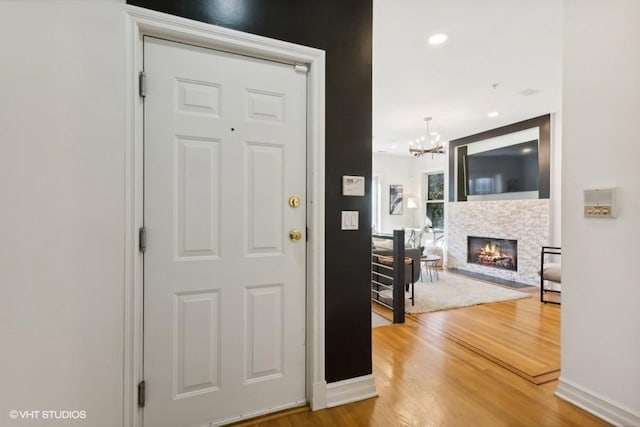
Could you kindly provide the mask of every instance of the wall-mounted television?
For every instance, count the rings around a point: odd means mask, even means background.
[[[538,139],[525,142],[488,150],[467,155],[464,162],[466,187],[467,196],[484,195],[517,192],[537,191],[539,182],[538,149]]]

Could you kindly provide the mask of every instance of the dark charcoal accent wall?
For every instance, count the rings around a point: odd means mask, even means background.
[[[449,154],[449,201],[452,202],[456,201],[455,196],[454,184],[455,180],[454,176],[455,150],[459,147],[487,139],[531,128],[536,126],[540,126],[540,133],[538,159],[539,167],[538,173],[539,175],[539,199],[550,199],[550,115],[545,115],[526,120],[458,139],[450,141],[448,150]],[[464,184],[462,183],[461,168],[458,168],[458,201],[466,201],[467,197],[464,193]]]
[[[372,158],[371,140],[372,114],[372,0],[180,0],[128,0],[130,4],[250,33],[326,50],[326,311],[326,381],[333,382],[371,373],[370,282],[371,233],[370,182]],[[358,175],[367,177],[366,197],[341,197],[341,175]],[[340,231],[341,210],[360,210],[360,231]]]
[[[467,146],[462,146],[458,148],[458,152],[457,169],[460,176],[460,171],[463,171],[463,176],[467,167],[466,160],[467,150]],[[467,201],[466,184],[464,179],[458,179],[457,182],[458,187],[457,190],[458,197],[458,201]],[[450,167],[450,177],[453,173],[454,169]],[[450,179],[450,186],[451,184],[451,177]],[[450,193],[454,190],[450,190]],[[451,153],[450,158],[451,160]]]

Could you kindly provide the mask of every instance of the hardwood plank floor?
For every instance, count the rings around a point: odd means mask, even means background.
[[[306,411],[246,422],[241,425],[270,426],[501,426],[604,426],[609,425],[578,408],[553,396],[558,381],[537,385],[450,339],[438,328],[425,325],[414,316],[408,316],[406,324],[385,326],[373,329],[373,366],[379,397],[316,412]],[[495,315],[505,323],[524,315],[528,309],[517,301],[508,301],[494,308]],[[545,308],[540,309],[541,325],[545,325],[546,316],[554,323],[555,313]],[[541,337],[547,336],[546,328],[542,326]],[[511,346],[520,345],[516,336]],[[476,307],[456,309],[456,311],[471,310]]]
[[[501,365],[535,384],[540,384],[558,379],[560,372],[560,305],[542,304],[534,297],[506,303],[484,304],[466,308],[414,315],[416,320],[427,327],[434,328],[444,335],[471,350]]]

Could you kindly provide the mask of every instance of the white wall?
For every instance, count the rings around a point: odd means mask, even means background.
[[[624,425],[640,425],[640,121],[637,116],[640,109],[640,4],[637,0],[567,0],[565,14],[562,176],[562,243],[563,247],[562,372],[559,394]],[[617,186],[619,215],[616,219],[588,219],[583,217],[583,189]]]
[[[0,190],[3,199],[0,214],[0,406],[0,425],[13,425],[8,416],[8,410],[85,410],[87,415],[85,422],[71,421],[73,425],[114,427],[122,424],[123,393],[124,159],[124,18],[121,0],[106,1],[25,1],[0,3]],[[29,426],[45,423],[31,420]]]
[[[416,214],[417,209],[407,209],[407,197],[417,197],[420,190],[419,177],[414,175],[413,164],[414,158],[409,156],[402,156],[378,153],[374,153],[373,158],[373,177],[378,176],[381,190],[381,204],[382,208],[381,217],[381,222],[382,232],[387,233],[391,233],[394,229],[415,227],[420,224],[415,224]],[[403,215],[389,215],[389,185],[398,184],[403,185],[404,200],[403,201]]]

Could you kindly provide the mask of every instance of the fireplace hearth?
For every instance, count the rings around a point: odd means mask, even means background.
[[[517,240],[503,239],[488,237],[467,236],[467,262],[506,270],[517,271]]]

